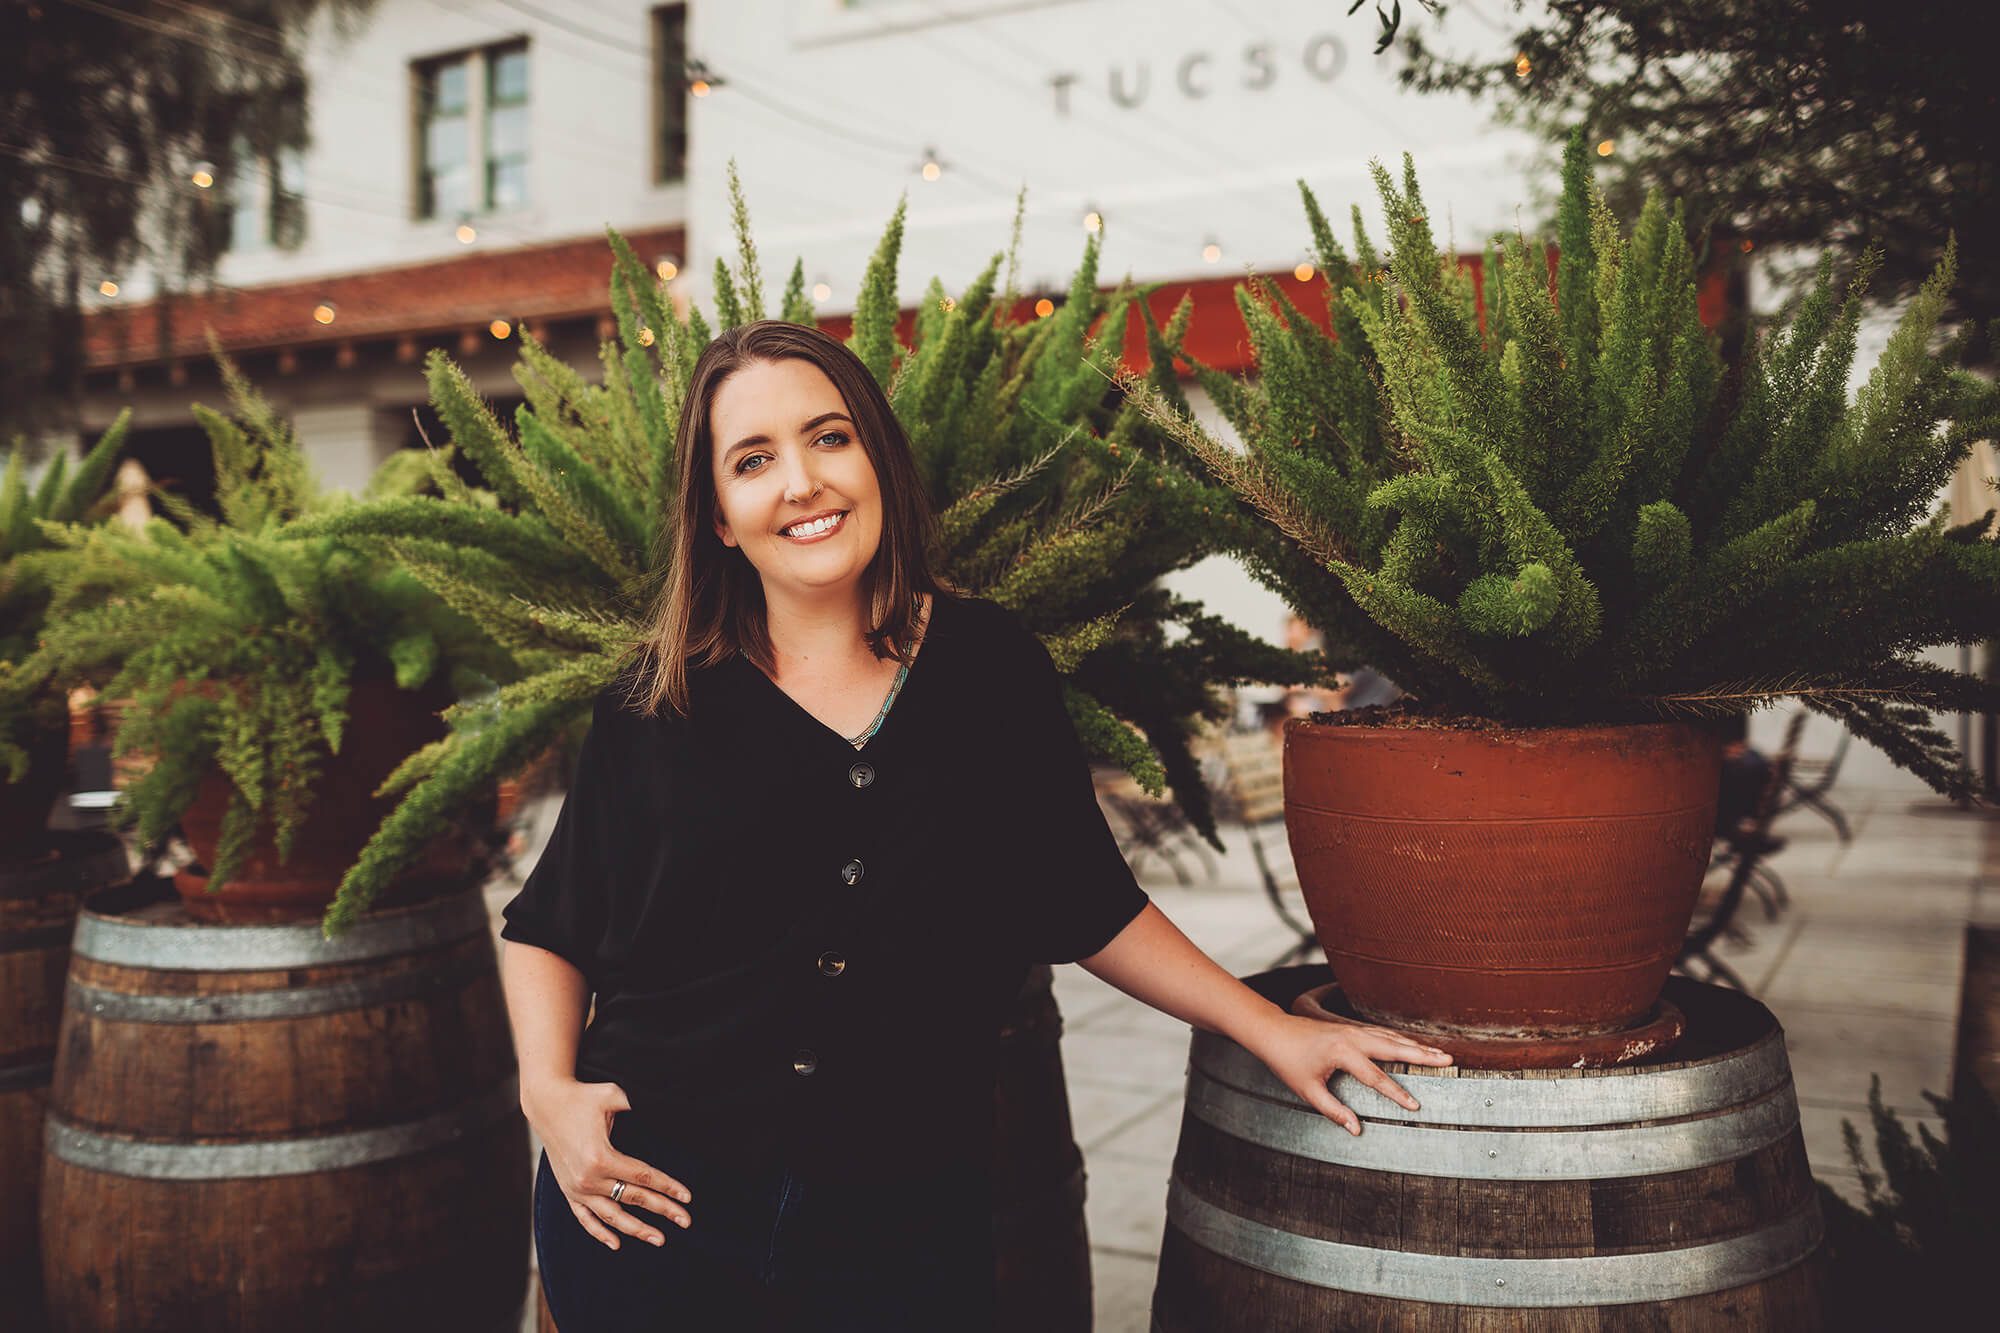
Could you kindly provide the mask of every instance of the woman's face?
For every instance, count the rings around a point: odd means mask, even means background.
[[[710,410],[717,534],[725,544],[740,548],[769,590],[775,585],[816,593],[858,581],[877,551],[882,527],[882,508],[877,476],[840,392],[823,371],[807,360],[788,358],[745,365],[725,379],[716,391]]]

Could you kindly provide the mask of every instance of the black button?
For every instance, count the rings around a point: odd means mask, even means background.
[[[801,1048],[795,1052],[792,1061],[792,1066],[796,1074],[802,1077],[811,1076],[817,1069],[817,1058],[814,1052],[809,1049]]]
[[[869,787],[875,779],[875,771],[872,766],[864,762],[853,764],[848,774],[851,785],[858,789]]]
[[[825,975],[829,977],[837,977],[843,972],[847,964],[843,956],[835,952],[829,951],[821,954],[818,960],[818,968]]]
[[[858,859],[854,859],[841,868],[840,876],[844,883],[850,887],[856,885],[862,878],[864,871],[863,863]]]

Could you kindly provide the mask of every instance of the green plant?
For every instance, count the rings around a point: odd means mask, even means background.
[[[954,299],[935,281],[917,308],[914,347],[899,343],[896,273],[904,217],[899,207],[866,271],[850,343],[887,392],[909,435],[941,520],[940,568],[955,584],[1013,607],[1044,639],[1069,682],[1068,706],[1087,750],[1124,767],[1156,794],[1168,785],[1191,818],[1213,836],[1205,789],[1187,743],[1195,722],[1220,711],[1211,687],[1223,681],[1312,677],[1317,664],[1265,646],[1150,584],[1205,553],[1191,519],[1202,505],[1228,505],[1227,496],[1184,473],[1168,445],[1106,382],[1136,292],[1098,293],[1094,240],[1058,314],[1024,319],[999,255]],[[586,720],[591,699],[611,681],[638,640],[672,499],[672,432],[691,371],[714,326],[698,306],[679,314],[615,231],[611,294],[619,336],[602,347],[603,383],[593,384],[527,337],[514,372],[526,398],[508,432],[447,357],[435,352],[426,366],[432,399],[452,439],[430,462],[441,495],[357,507],[304,521],[297,531],[376,543],[514,654],[522,680],[451,711],[452,735],[412,756],[386,786],[404,796],[348,876],[326,926],[341,929],[412,855],[434,822]],[[717,265],[715,324],[725,328],[764,317],[769,307],[745,206],[732,180],[739,257]],[[811,322],[802,265],[795,264],[777,310],[784,320]],[[491,489],[492,505],[450,475],[451,450],[462,451]]]
[[[1473,275],[1439,254],[1409,159],[1400,184],[1376,164],[1392,249],[1379,257],[1356,219],[1356,257],[1343,251],[1309,190],[1304,198],[1324,272],[1333,337],[1261,284],[1238,291],[1261,377],[1254,385],[1196,368],[1246,446],[1237,452],[1202,432],[1170,390],[1124,378],[1132,397],[1260,517],[1254,536],[1217,528],[1258,575],[1358,660],[1382,667],[1429,711],[1536,723],[1738,711],[1790,694],[1842,721],[1946,793],[1965,790],[1966,772],[1927,710],[1993,709],[2000,695],[1990,684],[1920,661],[1919,648],[1984,636],[2000,611],[2000,547],[1985,539],[1992,515],[1952,529],[1926,517],[1934,495],[1973,442],[2000,423],[1997,392],[1929,348],[1954,268],[1950,246],[1852,405],[1846,394],[1866,271],[1837,300],[1828,264],[1807,299],[1727,374],[1698,316],[1694,262],[1679,215],[1654,194],[1628,234],[1593,189],[1580,133],[1566,155],[1553,283],[1543,248],[1517,235],[1487,249],[1482,311]]]
[[[1987,1267],[2000,1248],[2000,1131],[1990,1110],[1978,1115],[1962,1098],[1947,1100],[1927,1092],[1923,1095],[1945,1124],[1943,1137],[1920,1123],[1915,1140],[1897,1115],[1883,1104],[1879,1075],[1872,1077],[1868,1102],[1880,1173],[1869,1165],[1855,1123],[1843,1119],[1844,1146],[1861,1183],[1864,1205],[1858,1208],[1822,1182],[1818,1189],[1826,1225],[1830,1302],[1836,1328],[1873,1329],[1941,1322],[1947,1327],[1986,1304]]]
[[[49,553],[53,548],[40,523],[76,523],[102,516],[109,481],[129,425],[130,411],[121,414],[72,472],[67,453],[57,453],[34,490],[28,488],[23,449],[10,450],[4,474],[0,474],[0,781],[23,781],[30,762],[30,733],[68,724],[63,692],[53,687],[45,664],[29,662],[45,631],[51,594]]]
[[[283,524],[310,512],[338,512],[346,497],[320,495],[292,433],[228,360],[217,353],[235,420],[198,405],[194,410],[212,444],[221,519],[212,519],[165,492],[156,497],[178,523],[152,518],[142,531],[46,520],[40,530],[63,551],[45,565],[53,588],[43,644],[29,664],[64,681],[92,680],[109,696],[133,699],[115,743],[116,753],[152,752],[157,763],[127,791],[119,817],[149,843],[180,819],[209,771],[219,768],[232,785],[210,889],[220,889],[235,875],[259,828],[268,825],[284,858],[311,804],[313,777],[341,749],[350,684],[360,677],[392,678],[400,688],[415,689],[445,672],[459,689],[511,670],[511,663],[408,573],[333,537],[301,538],[284,533]]]

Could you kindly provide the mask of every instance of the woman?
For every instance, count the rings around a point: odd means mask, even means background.
[[[1198,951],[1137,887],[1099,811],[1049,654],[1009,611],[941,588],[926,563],[933,523],[908,443],[883,394],[856,357],[818,330],[769,321],[724,333],[699,358],[677,427],[677,510],[665,582],[644,644],[602,696],[550,844],[506,914],[503,978],[521,1066],[521,1106],[545,1146],[536,1188],[535,1231],[545,1292],[563,1333],[646,1328],[970,1329],[991,1309],[989,1165],[996,1031],[1030,964],[1070,961],[1187,1023],[1233,1036],[1324,1114],[1358,1134],[1359,1122],[1325,1085],[1341,1069],[1414,1108],[1373,1059],[1445,1065],[1449,1057],[1398,1033],[1294,1018],[1254,994]]]

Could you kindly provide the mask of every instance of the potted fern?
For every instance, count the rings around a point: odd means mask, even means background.
[[[147,846],[179,824],[198,862],[175,877],[184,902],[197,918],[235,922],[316,916],[388,808],[373,792],[415,742],[444,731],[438,715],[457,693],[512,665],[410,575],[334,539],[302,540],[281,534],[285,522],[347,501],[319,494],[290,431],[227,359],[217,354],[236,419],[196,406],[214,452],[219,520],[168,494],[157,497],[174,521],[156,517],[141,531],[50,522],[41,528],[65,553],[50,569],[53,587],[43,644],[30,663],[66,683],[90,682],[108,696],[132,698],[113,751],[151,751],[157,762],[124,793],[118,817]],[[438,825],[425,840],[428,859],[399,888],[411,897],[469,871],[464,840]],[[382,490],[415,484],[407,466],[377,478]]]
[[[43,851],[47,818],[64,781],[70,731],[66,695],[43,664],[30,662],[48,624],[53,546],[39,525],[43,522],[72,523],[97,518],[130,421],[123,412],[72,472],[66,452],[57,454],[33,491],[28,486],[24,452],[14,448],[0,477],[0,846],[7,861],[30,860]]]
[[[1047,319],[1021,318],[999,255],[955,298],[933,281],[918,309],[913,348],[898,342],[895,275],[904,215],[899,207],[869,265],[854,318],[852,346],[891,394],[942,518],[939,566],[958,587],[1013,607],[1038,631],[1068,679],[1070,714],[1088,751],[1125,769],[1156,796],[1169,788],[1195,825],[1214,838],[1207,796],[1188,744],[1196,724],[1223,711],[1212,686],[1225,681],[1301,679],[1314,665],[1263,644],[1151,586],[1159,575],[1208,554],[1192,520],[1202,506],[1228,507],[1228,494],[1189,475],[1169,442],[1117,393],[1110,380],[1134,291],[1098,292],[1093,239],[1060,311]],[[466,700],[446,713],[452,732],[411,755],[385,786],[402,800],[350,871],[325,926],[337,932],[406,866],[435,822],[587,723],[590,705],[640,638],[662,523],[671,515],[672,424],[695,361],[713,326],[698,305],[678,313],[616,232],[611,297],[619,336],[602,347],[603,382],[593,385],[526,335],[514,373],[526,398],[509,432],[442,352],[426,365],[432,400],[451,437],[427,459],[439,493],[383,500],[302,518],[287,530],[301,539],[330,537],[380,550],[512,653],[520,678],[488,697]],[[742,197],[731,176],[738,250],[735,268],[718,260],[715,323],[725,328],[766,316],[767,299]],[[798,264],[777,307],[781,319],[814,320]],[[452,462],[461,452],[490,490],[478,492],[455,477]]]
[[[1655,1049],[1679,1031],[1658,997],[1690,918],[1709,850],[1719,745],[1702,720],[1790,696],[1838,719],[1947,794],[1968,790],[1962,765],[1925,710],[1992,709],[2000,690],[1920,660],[1917,649],[1986,635],[2000,610],[2000,547],[1985,539],[1991,516],[1952,529],[1926,517],[1933,496],[1974,439],[1995,429],[1995,391],[1929,348],[1952,272],[1951,251],[1910,308],[1854,404],[1845,395],[1868,264],[1837,299],[1829,265],[1799,309],[1726,372],[1697,312],[1694,262],[1679,215],[1655,196],[1627,233],[1592,188],[1580,134],[1566,153],[1554,283],[1542,248],[1517,237],[1487,252],[1482,310],[1470,274],[1438,253],[1412,166],[1399,184],[1376,165],[1392,248],[1379,259],[1356,217],[1357,264],[1342,249],[1308,190],[1305,203],[1327,280],[1332,337],[1275,292],[1240,293],[1261,378],[1242,383],[1196,367],[1244,440],[1240,452],[1208,437],[1166,393],[1127,378],[1132,396],[1262,519],[1250,566],[1329,636],[1412,691],[1407,705],[1291,723],[1284,743],[1287,819],[1304,895],[1346,1001],[1368,1019],[1430,1032],[1469,1063],[1614,1063]]]

